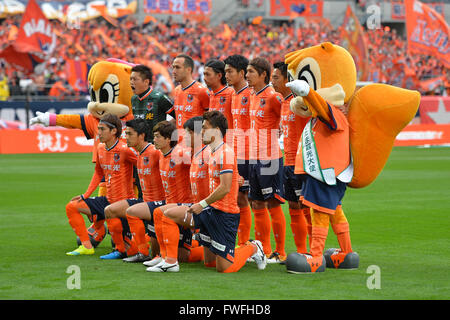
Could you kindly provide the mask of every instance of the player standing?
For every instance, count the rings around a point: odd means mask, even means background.
[[[209,96],[206,88],[200,83],[193,79],[194,63],[193,59],[189,56],[185,54],[179,54],[174,60],[172,65],[174,81],[180,84],[173,90],[174,102],[173,108],[175,112],[176,124],[176,128],[180,131],[183,127],[183,123],[190,118],[197,116],[201,116],[209,107]],[[180,139],[182,135],[179,132]],[[167,111],[171,112],[172,110]]]
[[[270,63],[264,58],[255,58],[249,62],[247,69],[247,79],[249,86],[253,88],[254,92],[251,97],[250,108],[250,125],[256,136],[256,144],[251,139],[250,156],[254,163],[250,165],[250,173],[249,177],[250,187],[249,197],[255,218],[255,238],[261,240],[265,254],[269,256],[269,262],[278,262],[286,259],[285,247],[285,237],[286,221],[280,204],[284,202],[283,195],[283,162],[282,153],[278,141],[281,110],[281,98],[270,85],[271,67]],[[270,240],[270,214],[276,245],[276,249],[272,252]]]
[[[242,185],[239,189],[237,202],[240,209],[240,222],[238,230],[238,244],[241,245],[247,242],[250,238],[250,233],[252,222],[251,210],[248,198],[249,184],[249,164],[250,126],[250,111],[249,113],[251,91],[247,83],[246,74],[248,63],[248,59],[241,55],[233,55],[228,57],[224,60],[225,66],[225,77],[228,84],[233,87],[234,91],[232,98],[231,109],[233,121],[234,150],[237,157],[238,169],[239,175],[243,177],[244,181]]]

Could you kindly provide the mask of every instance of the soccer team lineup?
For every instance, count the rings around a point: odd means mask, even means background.
[[[206,87],[193,78],[194,60],[187,54],[178,54],[172,61],[173,78],[179,85],[175,88],[172,100],[152,86],[153,74],[149,67],[116,59],[107,59],[93,64],[88,75],[90,99],[87,115],[70,114],[38,113],[30,121],[30,125],[56,126],[81,129],[88,139],[94,139],[92,161],[96,166],[90,182],[86,181],[86,192],[72,197],[65,207],[69,225],[74,232],[79,246],[60,253],[70,256],[96,255],[96,247],[110,234],[112,251],[98,258],[143,264],[148,272],[183,272],[183,264],[197,262],[220,273],[232,273],[244,268],[256,268],[263,271],[268,263],[284,264],[289,273],[323,273],[327,268],[354,269],[359,268],[359,256],[352,248],[349,224],[341,202],[348,187],[362,188],[372,183],[382,170],[390,154],[395,137],[416,114],[420,99],[419,92],[381,84],[356,88],[356,68],[353,58],[346,49],[328,42],[286,53],[285,60],[271,64],[263,57],[248,58],[237,54],[222,60],[212,59],[206,62],[203,73]],[[286,253],[286,228],[291,228],[296,252]],[[336,237],[340,248],[325,248],[325,243],[331,233]],[[386,134],[380,134],[374,127],[377,121],[383,122]],[[286,221],[282,205],[288,202],[290,225]],[[364,145],[373,145],[381,147],[368,149]],[[271,235],[276,242],[272,248]]]

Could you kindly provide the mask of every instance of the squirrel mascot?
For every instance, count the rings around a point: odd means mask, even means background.
[[[354,269],[359,267],[359,255],[352,250],[349,224],[343,211],[341,202],[347,187],[362,188],[373,182],[383,168],[390,154],[396,135],[415,117],[420,101],[419,92],[382,84],[369,84],[355,91],[357,74],[354,60],[347,50],[328,41],[319,45],[288,53],[285,57],[290,81],[287,85],[296,97],[291,100],[290,105],[292,111],[301,116],[311,118],[302,132],[296,157],[295,173],[307,175],[303,186],[300,201],[310,208],[312,229],[310,237],[310,250],[308,254],[291,253],[287,256],[286,267],[288,272],[297,273],[323,272],[327,268]],[[324,250],[330,224],[337,237],[340,248]]]

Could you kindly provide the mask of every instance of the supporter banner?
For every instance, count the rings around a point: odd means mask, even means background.
[[[132,13],[136,11],[137,4],[136,0],[83,0],[71,1],[67,0],[59,1],[54,0],[44,1],[38,1],[37,2],[48,19],[58,19],[62,21],[69,21],[73,22],[78,20],[83,21],[95,18],[102,15],[106,18],[110,17],[117,18]],[[0,18],[3,18],[9,15],[19,14],[23,13],[28,2],[27,0],[0,0]],[[75,23],[72,27],[76,27]]]
[[[448,68],[450,68],[450,46],[449,41],[450,29],[443,17],[430,7],[416,0],[405,0],[406,25],[407,29],[408,52],[417,52],[423,54],[428,54],[437,58],[444,65]]]
[[[450,97],[434,96],[423,96],[421,100],[419,108],[420,118],[421,124],[450,124]]]
[[[342,44],[350,53],[355,61],[358,76],[358,80],[363,81],[367,80],[369,78],[368,57],[368,51],[363,29],[358,19],[352,10],[350,5],[348,5],[342,26],[341,31]]]
[[[323,17],[323,1],[321,0],[312,1],[290,0],[270,0],[270,16],[284,16],[293,18],[298,17]]]
[[[56,102],[29,102],[29,118],[34,117],[36,112],[36,111],[45,112],[51,112],[59,114],[84,114],[88,113],[87,108],[88,101],[68,102],[54,101]],[[0,101],[0,119],[6,121],[18,121],[26,125],[27,114],[26,113],[26,102],[20,102]]]
[[[433,145],[445,145],[450,144],[450,124],[441,125],[437,124],[413,124],[409,125],[402,130],[396,138],[393,146],[410,146]]]
[[[144,8],[147,13],[162,14],[178,14],[183,15],[187,14],[200,15],[210,15],[212,8],[212,0],[144,0]]]
[[[12,154],[35,153],[62,153],[85,152],[92,152],[93,143],[93,139],[87,140],[82,131],[74,129],[48,130],[24,130],[8,129],[6,130],[0,130],[0,154]]]
[[[6,60],[9,64],[13,65],[22,70],[32,72],[37,63],[43,62],[54,49],[56,42],[56,36],[50,23],[38,5],[35,0],[30,0],[22,17],[21,23],[18,31],[16,40],[4,50],[0,53],[0,57]]]

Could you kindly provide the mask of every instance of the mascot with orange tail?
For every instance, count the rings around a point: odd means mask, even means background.
[[[98,124],[103,115],[108,113],[113,114],[119,117],[124,125],[126,121],[133,119],[131,103],[132,91],[130,83],[131,68],[135,65],[118,59],[108,59],[95,63],[90,70],[88,75],[89,89],[91,101],[86,105],[89,113],[85,115],[71,114],[58,114],[37,112],[37,115],[30,120],[30,125],[40,124],[46,126],[59,126],[71,129],[79,129],[83,131],[87,139],[94,139],[93,154],[92,161],[95,162],[97,155],[97,147],[99,143],[98,136]],[[92,224],[88,229],[89,237],[92,244],[95,248],[102,241],[106,234],[106,229],[104,224],[105,220],[95,221],[91,219]],[[106,196],[106,185],[103,181],[99,186],[99,196]],[[80,244],[79,238],[77,241]]]
[[[396,136],[413,118],[419,106],[420,98],[419,92],[382,84],[371,84],[356,90],[356,68],[353,58],[347,50],[331,43],[326,42],[319,45],[288,53],[285,60],[287,65],[290,81],[287,85],[296,97],[291,100],[290,107],[293,112],[301,116],[312,117],[303,130],[296,157],[295,173],[307,175],[300,199],[302,203],[310,208],[312,229],[310,237],[310,252],[306,254],[292,253],[288,255],[286,263],[287,271],[293,273],[308,273],[323,272],[326,268],[355,269],[359,267],[359,255],[352,250],[349,224],[343,211],[341,202],[347,187],[362,188],[373,182],[383,168],[390,154]],[[324,250],[330,224],[337,237],[340,248]]]

